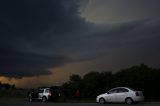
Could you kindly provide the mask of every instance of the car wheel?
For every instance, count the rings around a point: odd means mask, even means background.
[[[42,97],[42,102],[46,102],[47,98],[46,100],[46,97]]]
[[[126,98],[125,101],[126,104],[132,104],[133,102],[132,98]]]
[[[100,104],[105,104],[105,99],[104,98],[100,98],[99,101]]]

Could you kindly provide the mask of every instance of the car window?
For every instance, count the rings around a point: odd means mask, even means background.
[[[117,89],[110,89],[112,90],[108,91],[109,94],[116,93],[117,93]]]
[[[123,88],[119,88],[118,90],[117,88],[117,93],[120,93],[129,92],[127,89]]]
[[[47,89],[46,88],[45,93],[49,93],[49,91],[51,90]]]
[[[42,89],[38,90],[38,93],[43,93],[43,91],[45,90]]]

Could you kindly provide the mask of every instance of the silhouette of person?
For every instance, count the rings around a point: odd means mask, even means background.
[[[80,99],[80,91],[78,90],[76,90],[75,94],[75,98],[78,99]]]

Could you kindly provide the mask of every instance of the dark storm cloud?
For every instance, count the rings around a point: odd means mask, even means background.
[[[31,51],[35,51],[40,48],[40,52],[41,52],[41,48],[43,49],[48,48],[59,49],[63,43],[68,43],[67,39],[76,32],[81,32],[86,30],[89,26],[89,24],[85,23],[84,19],[80,18],[78,11],[79,3],[75,0],[68,0],[70,1],[62,0],[15,0],[17,1],[9,0],[4,0],[6,1],[1,1],[0,6],[0,11],[1,17],[0,26],[1,40],[0,38],[1,44],[2,45],[8,45],[13,46],[18,49],[25,50],[31,49]]]
[[[48,75],[52,73],[47,69],[54,67],[62,66],[65,63],[71,61],[70,58],[69,58],[62,56],[51,56],[53,57],[40,55],[29,53],[25,53],[16,51],[11,49],[1,48],[0,61],[0,76],[4,76],[11,77],[19,78],[27,76],[33,76]]]
[[[65,42],[65,39],[68,35],[68,33],[71,34],[74,32],[80,31],[86,28],[87,24],[85,23],[84,19],[80,18],[78,13],[78,9],[79,3],[75,0],[68,0],[70,1],[62,0],[8,0],[0,1],[0,47],[1,51],[0,56],[0,75],[8,77],[18,77],[31,76],[51,74],[52,73],[46,69],[51,68],[58,66],[60,66],[71,60],[68,56],[63,55],[59,54],[56,50],[61,48],[61,42]],[[51,50],[51,53],[48,51]],[[45,55],[48,54],[50,55]]]
[[[82,28],[81,25],[83,26],[84,21],[78,16],[78,3],[73,0],[66,1],[64,0],[18,0],[15,1],[11,0],[4,0],[6,1],[1,1],[0,7],[1,9],[1,23],[3,24],[3,28],[2,26],[0,27],[5,29],[3,32],[8,35],[9,34],[13,34],[17,35],[22,36],[22,34],[31,34],[30,37],[32,34],[33,33],[42,32],[51,28],[57,33],[65,33],[71,31],[79,29],[79,27]],[[68,27],[69,23],[71,27]],[[79,22],[77,23],[72,23],[74,22]],[[7,31],[8,33],[5,32]]]

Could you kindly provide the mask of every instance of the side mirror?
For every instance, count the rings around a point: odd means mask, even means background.
[[[110,94],[110,92],[107,92],[107,94]]]

